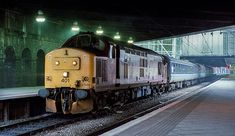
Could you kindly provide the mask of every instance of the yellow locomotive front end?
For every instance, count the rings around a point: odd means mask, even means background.
[[[61,111],[65,114],[72,114],[83,113],[91,111],[93,108],[92,92],[93,84],[92,79],[94,75],[94,54],[88,52],[80,49],[74,48],[61,48],[53,51],[47,54],[45,60],[45,89],[39,90],[39,96],[46,98],[46,111],[51,112],[61,112]]]

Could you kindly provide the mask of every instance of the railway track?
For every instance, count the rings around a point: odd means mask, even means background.
[[[0,126],[0,135],[9,136],[13,136],[17,135],[28,136],[36,134],[36,133],[51,129],[52,129],[65,125],[80,121],[86,119],[91,119],[94,117],[90,114],[78,115],[68,115],[50,114],[48,115],[43,115],[39,117],[31,119],[21,122],[15,123],[13,124]],[[120,122],[115,122],[113,123],[109,126],[98,130],[87,135],[98,135],[113,128],[125,123],[131,120],[143,115],[147,113],[147,111],[146,109],[145,111],[134,115],[119,121]],[[104,112],[101,112],[97,114],[96,118],[100,116],[101,117],[105,116],[104,115],[100,114]],[[157,106],[159,107],[163,106],[167,104],[166,102],[162,103]],[[156,108],[152,108],[147,110],[150,111],[149,112],[155,109]],[[130,103],[131,105],[139,102],[139,101],[135,101],[137,102]],[[142,101],[147,101],[143,99],[144,100],[139,100]]]
[[[208,86],[206,86],[192,93],[186,94],[181,95],[171,99],[161,102],[157,105],[140,112],[137,113],[122,119],[116,122],[111,123],[106,126],[88,134],[86,135],[89,136],[93,136],[100,135],[104,133],[120,126],[137,118],[147,114],[151,112],[167,105],[176,101],[180,99],[182,101],[178,103],[180,104],[184,103],[188,103],[188,101],[190,101],[194,99],[203,93],[204,88]]]
[[[89,115],[90,114],[84,115],[75,115],[77,116],[71,115],[67,116],[56,114],[50,114],[46,115],[43,115],[36,118],[30,119],[25,121],[7,125],[4,125],[0,126],[0,135],[7,136],[13,136],[18,135],[27,136],[35,134],[35,133],[50,129],[52,129],[63,125],[70,124],[83,119],[84,117],[88,117]]]
[[[55,128],[57,128],[64,125],[71,124],[77,122],[79,123],[79,121],[88,122],[94,119],[94,118],[93,114],[68,115],[52,114],[51,115],[39,117],[35,119],[29,120],[22,122],[9,125],[0,126],[0,135],[8,136],[17,135],[31,135],[47,130],[51,130]],[[116,121],[110,122],[102,126],[92,130],[93,131],[87,131],[89,132],[84,134],[87,135],[99,135],[103,133],[119,126],[125,123],[137,118],[157,109],[184,97],[189,97],[193,95],[199,91],[195,91],[192,93],[182,93],[182,94],[164,98],[162,99],[156,96],[151,98],[145,99],[128,104],[126,104],[130,106],[123,107],[125,108],[120,110],[129,110],[127,109],[134,106],[132,105],[139,105],[139,103],[143,103],[144,102],[149,100],[147,99],[156,99],[155,105],[142,110],[142,111],[123,117],[123,118]],[[96,113],[96,118],[101,118],[105,116],[106,115],[101,115],[101,117],[99,113],[97,115]],[[164,94],[163,97],[166,96],[169,94]],[[112,117],[114,115],[108,114]],[[43,135],[45,134],[40,134]]]

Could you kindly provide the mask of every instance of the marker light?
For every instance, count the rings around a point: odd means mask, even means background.
[[[63,72],[63,77],[67,78],[69,76],[69,72]]]
[[[61,62],[57,61],[54,63],[58,66],[60,63]]]
[[[74,60],[72,64],[75,66],[77,65],[77,62],[75,61]]]

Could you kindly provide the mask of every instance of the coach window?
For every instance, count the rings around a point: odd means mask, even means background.
[[[126,53],[130,53],[130,49],[129,48],[125,48],[125,51]]]
[[[172,64],[172,73],[176,72],[175,71],[175,66],[176,65]]]
[[[135,54],[135,52],[132,48],[130,51],[131,54]]]
[[[174,65],[171,65],[171,72],[174,73]]]
[[[179,73],[180,65],[178,64],[176,64],[176,67],[175,72],[178,73]]]
[[[141,56],[145,56],[145,53],[143,52],[141,52]]]
[[[139,55],[140,57],[140,52],[138,51],[136,51],[136,55]]]

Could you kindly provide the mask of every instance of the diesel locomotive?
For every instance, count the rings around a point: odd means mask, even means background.
[[[133,100],[152,95],[156,93],[162,92],[195,84],[206,77],[212,74],[211,70],[212,68],[197,64],[192,63],[188,61],[176,60],[157,53],[151,50],[140,47],[133,44],[129,44],[114,40],[106,36],[95,35],[94,33],[89,32],[85,32],[73,36],[64,43],[61,47],[50,52],[45,57],[45,89],[39,90],[38,95],[46,99],[46,111],[51,112],[61,112],[64,114],[71,114],[86,113],[91,111],[122,104]]]

